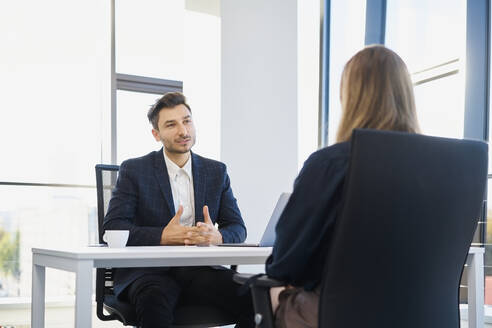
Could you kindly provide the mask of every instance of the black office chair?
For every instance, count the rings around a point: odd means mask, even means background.
[[[115,296],[113,290],[113,268],[99,268],[96,274],[96,305],[97,315],[99,319],[104,321],[115,320],[119,320],[125,325],[137,326],[135,308],[130,304],[122,301]],[[234,324],[235,320],[232,316],[213,306],[182,306],[175,309],[173,327],[192,328],[220,326]],[[97,201],[98,213],[98,227],[99,243],[105,243],[102,239],[103,231],[103,220],[107,210],[112,191],[116,183],[119,166],[98,164],[96,168]]]
[[[351,157],[343,195],[344,204],[335,227],[334,237],[326,258],[319,307],[319,327],[342,328],[391,328],[395,327],[410,328],[456,328],[460,327],[459,306],[459,285],[468,250],[481,213],[487,175],[487,145],[482,142],[431,137],[404,133],[368,130],[355,130],[351,140]],[[265,276],[251,283],[258,327],[274,327],[268,291],[271,286],[279,286],[283,284]],[[245,276],[234,279],[244,282]]]

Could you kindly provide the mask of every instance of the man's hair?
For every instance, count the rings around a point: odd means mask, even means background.
[[[154,129],[158,130],[159,112],[163,109],[169,108],[173,108],[179,105],[183,105],[191,112],[191,108],[186,102],[186,97],[182,93],[178,92],[168,92],[159,99],[156,102],[149,110],[147,116],[149,121],[152,125]]]
[[[365,128],[381,130],[392,130],[419,133],[419,126],[417,118],[412,82],[406,66],[402,59],[393,51],[380,45],[373,45],[365,48],[352,57],[345,66],[342,76],[341,87],[342,117],[337,136],[337,142],[348,141],[354,128]]]

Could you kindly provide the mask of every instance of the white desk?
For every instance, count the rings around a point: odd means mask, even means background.
[[[271,252],[271,248],[263,248],[247,247],[243,248],[229,247],[161,246],[163,247],[128,247],[120,249],[113,249],[102,247],[85,247],[76,249],[62,250],[33,248],[33,269],[32,290],[31,323],[32,328],[44,327],[45,297],[45,268],[50,267],[75,272],[76,278],[75,327],[80,328],[91,327],[92,309],[92,269],[104,267],[132,267],[216,265],[247,264],[263,264]],[[484,271],[483,266],[484,248],[471,247],[467,258],[468,274],[467,280],[468,286],[468,318],[469,328],[484,328]]]
[[[76,273],[75,327],[80,328],[91,327],[92,313],[92,296],[93,288],[92,284],[93,268],[114,267],[149,267],[182,266],[221,265],[246,264],[264,264],[272,249],[255,247],[207,247],[185,246],[161,246],[159,247],[134,247],[118,248],[96,247],[83,247],[75,249],[63,249],[65,250],[33,248],[31,323],[32,328],[44,327],[45,299],[45,268],[49,267],[74,272]]]

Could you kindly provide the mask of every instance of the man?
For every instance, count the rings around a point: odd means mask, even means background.
[[[152,152],[142,157],[124,161],[120,167],[118,179],[104,222],[104,229],[130,230],[128,246],[216,244],[227,242],[242,242],[246,237],[246,229],[230,186],[229,178],[223,163],[202,157],[191,152],[196,136],[190,107],[181,93],[174,92],[166,94],[154,104],[147,114],[152,126],[152,133],[156,141],[161,142],[165,146],[159,151]],[[114,293],[135,306],[139,325],[143,327],[170,327],[173,320],[173,311],[178,304],[199,305],[211,305],[222,309],[237,317],[238,327],[254,327],[251,295],[238,296],[239,285],[232,281],[233,271],[222,267],[178,267],[174,268],[132,268],[116,269]],[[218,223],[218,230],[213,224]]]

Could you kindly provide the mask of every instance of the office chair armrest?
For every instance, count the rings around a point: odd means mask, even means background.
[[[253,287],[253,286],[263,288],[281,287],[287,284],[282,281],[278,280],[269,277],[265,274],[257,275],[259,274],[236,273],[233,277],[234,281],[242,285],[246,283],[250,286]]]
[[[240,290],[244,290],[250,287],[255,313],[255,318],[254,318],[257,328],[274,328],[274,315],[272,309],[270,293],[270,288],[275,287],[279,287],[287,285],[284,282],[270,278],[265,274],[242,274],[238,273],[233,276],[234,281],[242,285]]]

